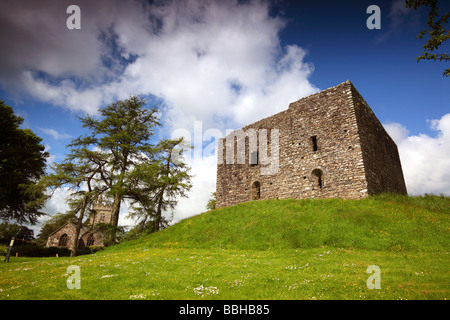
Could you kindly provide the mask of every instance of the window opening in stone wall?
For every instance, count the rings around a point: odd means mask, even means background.
[[[317,151],[318,150],[317,141],[317,136],[311,136],[311,139],[313,147],[313,151]]]
[[[252,200],[256,200],[260,199],[260,183],[257,181],[255,181],[252,186]]]
[[[252,153],[251,151],[250,164],[253,165],[257,165],[258,163],[258,153],[257,151],[253,151]]]
[[[315,185],[322,189],[323,185],[323,174],[321,170],[319,169],[315,169],[312,171],[312,175],[314,179],[315,183]]]
[[[58,246],[62,247],[66,247],[67,246],[68,236],[67,234],[64,234],[60,237]]]
[[[87,246],[93,246],[94,244],[94,238],[92,235],[88,238],[87,242]]]

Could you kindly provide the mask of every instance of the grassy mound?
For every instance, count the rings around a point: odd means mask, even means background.
[[[278,200],[256,201],[203,213],[180,222],[162,231],[111,247],[91,255],[75,257],[35,258],[11,257],[10,263],[0,263],[0,299],[226,299],[449,299],[449,222],[450,198],[436,196],[412,197],[382,195],[358,201],[346,200]],[[381,290],[367,288],[368,266],[377,265],[381,271]],[[75,266],[80,270],[80,290],[67,288],[67,280],[71,281],[69,269]]]
[[[449,243],[448,233],[450,213],[450,198],[437,196],[412,197],[392,195],[382,195],[361,200],[347,200],[337,199],[315,200],[266,200],[250,202],[231,207],[218,209],[198,215],[182,221],[160,232],[143,237],[117,247],[142,246],[165,248],[223,248],[255,250],[280,249],[315,248],[324,246],[389,251],[402,251],[407,250],[432,251],[448,249]]]

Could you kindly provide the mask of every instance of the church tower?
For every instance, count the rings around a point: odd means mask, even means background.
[[[102,195],[100,195],[97,199],[93,206],[93,212],[90,217],[90,221],[89,221],[92,226],[98,223],[105,223],[110,224],[112,221],[112,206],[102,201]]]

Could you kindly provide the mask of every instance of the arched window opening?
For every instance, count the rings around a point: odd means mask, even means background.
[[[87,246],[93,246],[94,244],[94,238],[92,234],[88,239],[87,242]]]
[[[323,186],[323,174],[322,170],[318,169],[314,169],[312,172],[312,175],[316,186],[318,186],[321,190]]]
[[[256,200],[260,199],[260,183],[257,181],[255,181],[252,185],[252,200]]]
[[[66,247],[67,245],[68,239],[68,235],[66,234],[64,234],[60,237],[58,246],[62,247]]]

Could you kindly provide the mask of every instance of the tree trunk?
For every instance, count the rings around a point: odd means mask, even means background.
[[[118,226],[119,217],[121,201],[123,200],[123,197],[117,190],[114,196],[112,211],[111,224],[116,227]],[[122,190],[123,188],[123,183],[125,171],[125,169],[122,169],[119,179],[115,187],[120,187],[117,189]]]
[[[160,225],[162,210],[162,206],[164,197],[164,193],[165,187],[163,187],[161,191],[160,196],[158,200],[158,205],[155,219],[154,224],[154,232],[156,232],[160,230]]]
[[[115,244],[117,239],[116,234],[118,225],[120,209],[121,202],[123,198],[119,193],[115,193],[117,194],[114,194],[114,199],[112,209],[111,219],[111,223],[115,228],[111,230],[109,235],[106,236],[111,240],[111,244]]]
[[[162,207],[164,198],[164,192],[167,185],[163,185],[162,190],[161,188],[160,195],[158,200],[158,204],[154,225],[154,230],[155,232],[160,230],[160,224],[162,211]],[[170,166],[172,153],[173,147],[169,152],[166,164],[166,173],[167,177],[170,173]]]
[[[111,224],[117,227],[118,225],[120,209],[121,202],[123,197],[119,194],[117,192],[114,196],[114,198],[112,210]]]
[[[75,236],[73,243],[73,246],[71,252],[71,257],[75,257],[76,256],[76,252],[78,245],[78,239],[79,237],[83,219],[86,206],[87,206],[87,202],[88,198],[86,195],[83,200],[82,207],[80,211],[80,215],[78,220],[77,222]]]

